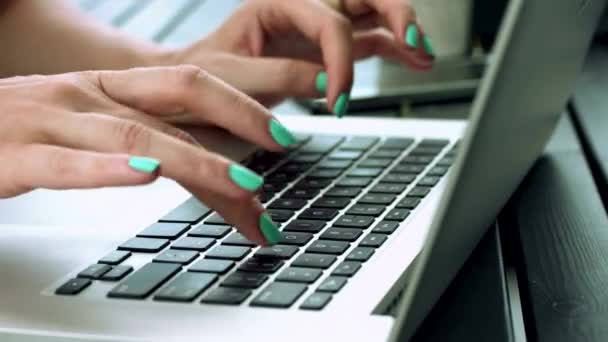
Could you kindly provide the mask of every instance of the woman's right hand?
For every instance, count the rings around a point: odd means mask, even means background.
[[[216,210],[230,223],[236,226],[247,238],[260,244],[274,244],[281,235],[255,196],[263,181],[262,177],[234,162],[204,149],[187,133],[177,128],[174,124],[192,124],[202,126],[219,126],[268,150],[279,151],[295,142],[295,138],[262,106],[250,98],[198,68],[189,65],[162,68],[144,68],[121,71],[91,71],[50,76],[19,77],[0,80],[0,197],[11,197],[39,188],[59,189],[88,188],[145,184],[153,181],[159,176],[164,176],[175,180],[208,206]]]

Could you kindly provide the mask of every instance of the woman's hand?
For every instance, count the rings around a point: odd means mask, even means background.
[[[210,207],[216,210],[229,222],[235,225],[249,239],[261,244],[276,243],[280,236],[278,231],[256,198],[256,192],[263,183],[263,178],[234,162],[204,149],[187,133],[175,127],[174,124],[191,124],[221,127],[268,150],[278,151],[295,142],[295,138],[257,102],[193,65],[160,68],[144,68],[121,71],[95,71],[47,76],[18,77],[0,80],[0,162],[0,197],[14,196],[39,188],[62,189],[146,184],[161,176],[174,179]]]
[[[331,109],[339,116],[343,115],[347,108],[353,76],[353,61],[375,55],[400,61],[417,70],[426,70],[432,67],[434,56],[430,41],[417,23],[414,11],[407,0],[301,0],[295,1],[273,0],[251,0],[246,2],[216,31],[208,37],[185,49],[169,54],[165,64],[192,63],[203,67],[208,71],[267,105],[273,104],[287,97],[315,97],[326,95]]]

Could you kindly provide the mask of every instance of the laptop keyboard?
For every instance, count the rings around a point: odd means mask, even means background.
[[[448,171],[454,160],[457,147],[446,140],[397,138],[324,136],[301,136],[299,145],[286,153],[258,151],[245,162],[248,167],[266,177],[260,199],[282,231],[282,239],[276,246],[258,247],[225,222],[221,216],[191,198],[90,266],[55,290],[57,295],[78,295],[95,281],[117,283],[106,297],[162,301],[284,308],[290,308],[306,293],[299,307],[306,310],[320,310],[328,303],[387,241]],[[135,270],[127,263],[134,253],[153,254],[152,261]]]

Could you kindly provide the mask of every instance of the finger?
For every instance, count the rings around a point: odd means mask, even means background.
[[[354,55],[357,60],[366,58],[378,55],[384,58],[398,61],[404,63],[414,70],[429,70],[433,65],[432,60],[420,55],[418,50],[414,53],[400,45],[395,44],[392,34],[384,28],[378,28],[376,29],[355,33],[354,38]]]
[[[120,112],[116,111],[112,114],[117,117],[125,119],[135,120],[163,133],[167,134],[181,140],[200,147],[200,143],[189,133],[183,130],[172,125],[159,120],[147,114],[132,110],[126,109]]]
[[[38,188],[59,189],[92,188],[111,186],[139,185],[152,182],[158,177],[160,164],[157,160],[123,154],[108,154],[77,150],[48,145],[33,144],[31,145],[14,145],[3,148],[0,152],[0,160],[4,160],[3,167],[0,172],[0,197],[9,197]]]

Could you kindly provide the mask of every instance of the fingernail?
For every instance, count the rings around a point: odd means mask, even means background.
[[[137,156],[133,156],[129,158],[128,165],[133,169],[145,173],[149,173],[149,174],[154,172],[158,169],[160,165],[160,161],[157,159],[146,157]]]
[[[232,180],[239,186],[244,189],[250,191],[255,191],[261,187],[264,181],[262,177],[251,170],[237,163],[234,163],[229,166],[229,175]]]
[[[433,48],[431,39],[427,36],[424,36],[422,42],[423,42],[423,46],[427,54],[433,57],[435,57],[434,49]]]
[[[334,108],[334,113],[338,118],[342,118],[346,113],[348,109],[349,102],[349,98],[350,94],[348,93],[341,93],[338,97],[335,103]]]
[[[259,221],[259,225],[260,229],[266,240],[270,244],[275,244],[279,242],[281,238],[281,234],[277,227],[270,217],[267,213],[263,213],[260,217]]]
[[[414,24],[410,24],[407,29],[406,34],[405,41],[408,46],[412,48],[417,49],[418,47],[418,30],[416,25]]]
[[[269,128],[271,135],[276,142],[280,145],[284,147],[289,147],[297,142],[295,137],[288,129],[275,119],[270,120],[270,126]]]
[[[318,74],[315,81],[315,86],[316,90],[320,93],[325,94],[327,87],[327,73],[323,71]]]

